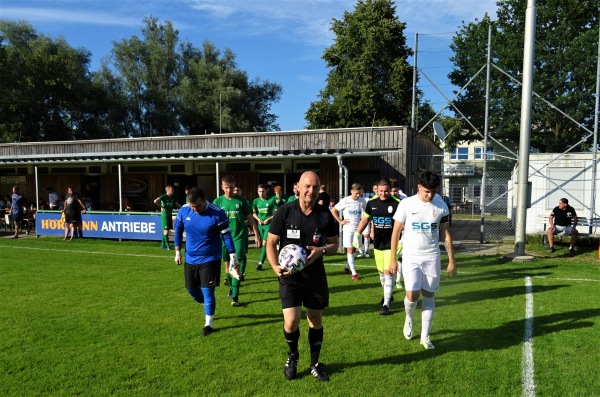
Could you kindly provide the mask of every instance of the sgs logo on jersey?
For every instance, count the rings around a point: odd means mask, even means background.
[[[393,221],[394,220],[390,217],[378,217],[376,216],[372,218],[373,220],[374,225],[379,226],[391,226]]]
[[[438,227],[438,223],[420,222],[413,222],[412,225],[412,229],[415,230],[426,231],[430,230],[435,231]]]

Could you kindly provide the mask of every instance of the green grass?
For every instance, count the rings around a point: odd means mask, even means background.
[[[525,276],[533,277],[534,321],[533,338],[536,393],[540,396],[584,396],[596,394],[600,388],[596,368],[600,360],[598,322],[600,318],[600,263],[595,246],[581,247],[579,256],[569,258],[564,245],[551,257],[537,245],[526,248],[540,256],[532,263],[508,263],[500,256],[457,255],[458,276],[454,279],[443,278],[441,290],[436,296],[436,309],[431,338],[437,349],[433,351],[422,350],[417,339],[406,341],[402,335],[403,319],[402,294],[397,292],[391,316],[380,317],[378,303],[382,293],[373,259],[356,259],[361,280],[356,283],[342,273],[345,255],[329,256],[327,263],[332,303],[325,313],[325,336],[321,358],[332,378],[328,383],[320,383],[307,373],[309,360],[306,320],[301,322],[299,380],[285,381],[282,371],[287,349],[282,333],[282,319],[274,274],[270,271],[256,272],[257,249],[250,249],[247,279],[241,290],[241,307],[230,307],[226,287],[217,288],[217,311],[214,324],[217,333],[202,338],[203,308],[191,300],[183,286],[182,268],[173,264],[173,253],[158,249],[158,243],[94,240],[63,242],[60,238],[45,237],[14,240],[1,239],[0,299],[0,396],[113,396],[310,396],[389,396],[393,395],[468,396],[522,396],[522,354],[525,325]],[[420,309],[415,326],[417,336],[420,330]]]

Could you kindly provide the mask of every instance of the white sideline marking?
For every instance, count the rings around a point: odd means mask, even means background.
[[[558,280],[563,281],[575,281],[594,282],[600,282],[600,280],[596,279],[587,279],[567,278],[558,278],[543,276],[534,276],[534,277],[542,279]]]
[[[89,254],[114,255],[123,256],[140,257],[159,258],[165,258],[165,256],[152,255],[140,254],[116,253],[112,252],[86,251],[82,250],[60,249],[40,248],[36,248],[20,246],[10,246],[0,245],[0,248],[23,249],[30,250],[28,251],[34,250],[43,251],[66,252],[78,253]]]
[[[533,397],[537,394],[535,393],[534,372],[533,349],[533,306],[532,280],[530,276],[525,278],[526,294],[525,333],[524,338],[523,353],[522,374],[523,396],[528,397]]]

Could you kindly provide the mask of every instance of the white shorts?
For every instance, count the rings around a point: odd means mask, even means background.
[[[362,233],[363,237],[364,235],[368,235],[370,234],[371,226],[371,222],[369,221],[366,226]]]
[[[343,233],[342,240],[343,248],[353,248],[352,242],[356,231],[356,226],[352,226],[346,227],[346,225],[343,225],[342,230],[342,235]]]
[[[555,226],[555,228],[553,234],[559,234],[564,232],[565,235],[571,235],[573,229],[572,225],[566,226],[553,225]]]
[[[440,283],[441,263],[440,255],[432,256],[426,256],[408,255],[404,254],[402,257],[402,272],[406,291],[419,291],[422,289],[434,293],[438,291]]]

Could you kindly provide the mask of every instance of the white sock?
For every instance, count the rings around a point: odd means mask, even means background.
[[[354,258],[354,254],[347,253],[347,265],[350,269],[353,276],[354,275],[356,274]]]
[[[383,288],[384,292],[384,305],[390,307],[391,299],[393,291],[393,275],[389,274],[391,275],[384,275],[384,284]]]
[[[210,326],[212,328],[213,323],[213,319],[214,315],[205,315],[205,326]]]
[[[370,239],[369,237],[365,237],[364,240],[364,252],[367,253],[368,253],[370,244]]]
[[[423,296],[422,307],[422,321],[421,340],[425,340],[429,335],[431,325],[433,317],[435,306],[435,302],[434,297],[427,297]]]
[[[380,281],[382,288],[385,288],[385,277],[384,279],[385,275],[383,273],[379,273]]]
[[[405,311],[407,319],[411,321],[414,325],[414,315],[417,305],[418,301],[412,302],[406,297],[405,297],[404,301]]]

